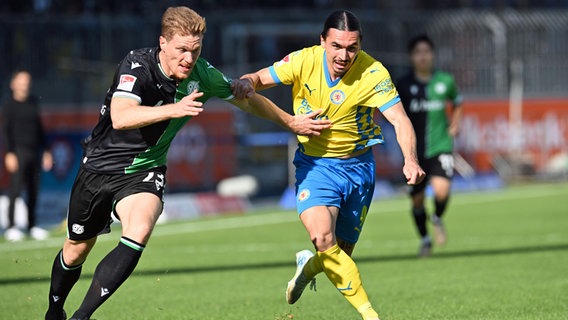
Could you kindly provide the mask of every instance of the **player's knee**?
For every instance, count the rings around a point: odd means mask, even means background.
[[[335,240],[333,234],[330,232],[317,232],[311,235],[311,240],[316,250],[321,252],[325,251],[330,248],[335,244]]]
[[[84,241],[77,241],[66,239],[63,249],[63,260],[65,264],[72,266],[78,265],[83,263],[86,259],[89,253],[96,242],[96,238],[95,238]]]

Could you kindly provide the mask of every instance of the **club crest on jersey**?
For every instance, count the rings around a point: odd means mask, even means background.
[[[137,79],[134,75],[124,74],[120,76],[119,84],[117,87],[117,89],[126,91],[131,92]]]
[[[331,93],[330,98],[330,100],[335,104],[340,104],[344,102],[345,98],[345,94],[343,91],[339,90],[335,90]]]
[[[435,84],[434,89],[437,94],[443,94],[445,93],[447,89],[446,85],[442,82],[439,82]]]
[[[188,94],[190,94],[194,91],[196,90],[199,91],[199,82],[197,81],[189,81],[187,85],[187,90]]]
[[[307,189],[303,189],[303,190],[299,192],[297,197],[300,202],[304,201],[308,199],[310,195],[310,191]]]

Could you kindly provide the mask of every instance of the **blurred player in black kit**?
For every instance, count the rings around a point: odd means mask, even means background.
[[[3,123],[6,146],[6,153],[4,158],[6,170],[11,174],[9,189],[8,227],[4,234],[7,241],[19,241],[24,239],[25,235],[15,224],[15,214],[16,200],[25,189],[27,195],[28,227],[28,233],[33,239],[42,240],[48,237],[48,232],[36,225],[36,206],[38,194],[41,169],[50,170],[52,166],[52,155],[46,147],[44,132],[40,117],[39,105],[35,97],[30,95],[32,79],[31,73],[24,69],[14,72],[10,84],[11,98],[3,107]]]

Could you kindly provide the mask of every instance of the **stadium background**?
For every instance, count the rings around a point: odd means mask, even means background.
[[[166,6],[187,4],[207,18],[208,26],[202,56],[228,75],[235,77],[271,64],[293,50],[318,43],[322,22],[333,9],[346,8],[355,12],[362,21],[364,35],[363,48],[386,66],[395,79],[408,71],[406,43],[415,34],[423,32],[430,34],[437,46],[437,66],[454,74],[465,99],[463,127],[457,142],[457,151],[463,159],[456,187],[464,189],[495,188],[508,181],[552,179],[566,179],[568,175],[568,41],[568,1],[505,0],[417,1],[408,0],[360,1],[315,0],[311,1],[214,1],[133,1],[9,0],[0,2],[0,51],[4,60],[0,67],[0,100],[5,101],[9,94],[8,85],[11,73],[18,67],[28,68],[34,76],[34,94],[40,97],[44,121],[56,162],[54,170],[43,175],[39,219],[43,223],[56,221],[64,216],[67,197],[81,154],[79,142],[94,125],[102,99],[117,64],[131,48],[156,46],[160,30],[159,19]],[[173,200],[178,193],[192,193],[181,202],[172,201],[172,211],[181,210],[189,199],[198,204],[191,215],[246,209],[248,201],[220,201],[215,192],[218,182],[229,177],[247,174],[256,177],[260,186],[252,201],[279,198],[289,186],[289,145],[292,137],[275,125],[248,115],[221,101],[211,101],[207,106],[207,112],[193,120],[175,138],[169,157],[168,188]],[[378,165],[379,197],[398,192],[402,177],[400,171],[401,158],[392,128],[379,117],[388,143],[375,149]],[[270,89],[264,93],[290,112],[290,87]],[[0,190],[5,191],[8,177],[1,162],[0,167]],[[4,154],[3,140],[0,144],[0,154]]]

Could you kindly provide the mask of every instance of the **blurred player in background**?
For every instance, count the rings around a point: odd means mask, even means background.
[[[410,194],[412,201],[412,213],[421,241],[419,256],[426,257],[431,254],[432,243],[428,232],[427,223],[428,217],[425,207],[425,187],[429,182],[433,188],[435,212],[430,218],[433,224],[435,240],[438,245],[445,245],[447,237],[442,218],[448,204],[454,167],[453,148],[453,139],[458,134],[462,111],[461,104],[462,98],[458,91],[454,78],[450,74],[434,69],[434,45],[431,39],[426,35],[419,35],[411,40],[408,45],[408,50],[413,70],[406,76],[398,81],[397,86],[403,104],[416,132],[417,140],[417,150],[420,164],[427,174],[427,178],[420,183],[411,187]],[[446,105],[452,103],[452,112],[450,118],[448,118]]]
[[[376,60],[361,50],[362,31],[358,18],[350,11],[336,11],[327,18],[320,38],[321,44],[291,53],[272,66],[251,74],[244,75],[241,79],[249,79],[256,91],[281,84],[292,85],[294,114],[317,114],[317,118],[332,120],[333,127],[318,136],[298,136],[299,144],[294,161],[296,169],[296,199],[299,216],[307,231],[316,250],[315,256],[309,249],[296,253],[297,269],[286,290],[287,303],[293,304],[298,300],[307,285],[314,282],[316,274],[323,272],[338,290],[361,315],[365,319],[378,319],[378,314],[373,308],[363,287],[358,269],[351,256],[363,226],[373,196],[375,181],[375,163],[371,146],[384,142],[381,130],[373,121],[373,114],[378,109],[394,126],[405,160],[403,171],[410,184],[419,183],[425,174],[418,164],[415,147],[415,134],[387,70]],[[237,97],[248,94],[245,87],[242,92],[234,91]]]
[[[8,227],[4,234],[7,241],[19,241],[24,239],[25,235],[15,224],[15,215],[16,199],[21,195],[22,190],[26,190],[26,202],[28,214],[28,233],[33,239],[42,240],[48,237],[48,232],[36,225],[36,205],[38,196],[41,168],[47,171],[51,169],[53,164],[51,152],[47,149],[43,127],[41,122],[39,106],[37,100],[30,93],[32,78],[31,74],[25,70],[18,70],[13,74],[10,84],[11,98],[3,107],[3,125],[7,151],[4,158],[5,166],[11,177],[9,187]]]
[[[89,289],[82,303],[71,319],[88,320],[98,307],[108,299],[131,274],[138,262],[162,210],[162,198],[165,185],[167,152],[172,139],[191,117],[199,115],[203,111],[202,104],[211,97],[215,96],[226,100],[240,108],[276,122],[298,134],[318,134],[318,130],[329,127],[328,122],[289,115],[260,95],[255,95],[247,99],[234,99],[231,90],[231,81],[200,56],[206,26],[205,19],[187,7],[173,7],[166,10],[162,18],[162,29],[158,47],[132,50],[119,65],[100,111],[99,121],[89,137],[84,142],[84,156],[71,193],[67,230],[68,236],[61,251],[56,255],[52,269],[48,308],[45,319],[65,319],[64,302],[80,275],[82,265],[100,234],[110,232],[111,211],[119,218],[122,224],[122,236],[118,244],[97,266]],[[139,318],[140,310],[132,310],[132,315],[120,318]]]

